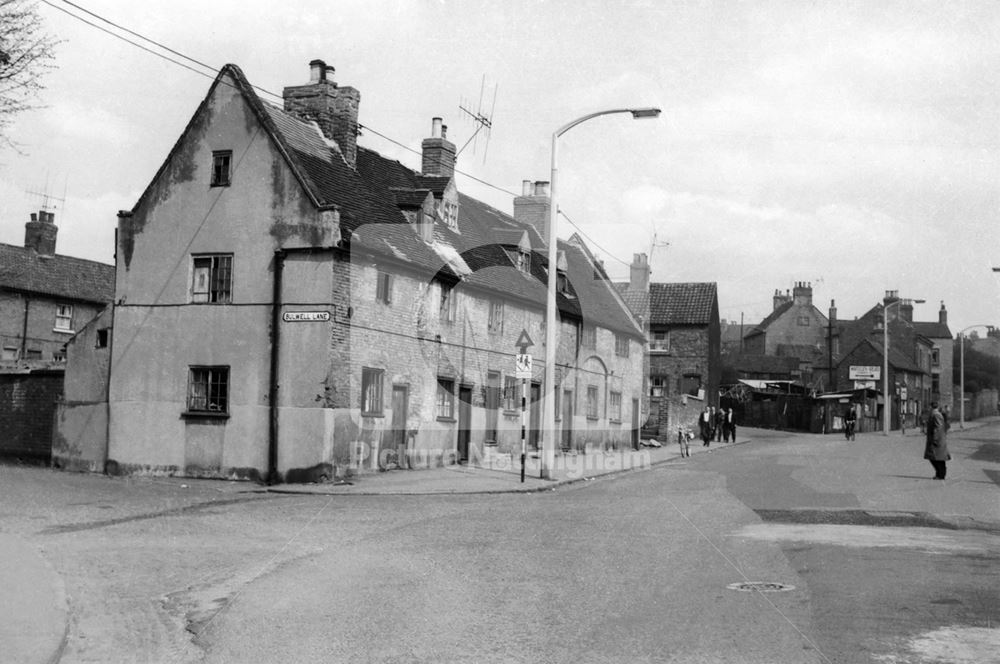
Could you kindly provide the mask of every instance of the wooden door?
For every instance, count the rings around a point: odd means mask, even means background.
[[[572,449],[573,425],[573,391],[564,389],[562,403],[562,449],[565,451]]]
[[[379,468],[383,470],[402,467],[402,457],[406,452],[406,447],[408,395],[408,387],[403,385],[394,385],[392,391],[392,398],[391,402],[392,416],[389,430],[383,440],[383,448],[379,456]]]
[[[458,426],[458,459],[461,464],[469,461],[469,448],[471,429],[471,410],[472,390],[471,386],[464,385],[459,387]]]

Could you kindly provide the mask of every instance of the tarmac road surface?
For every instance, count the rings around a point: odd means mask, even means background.
[[[0,466],[0,552],[8,553],[4,588],[27,588],[6,598],[4,616],[35,616],[35,639],[13,639],[12,621],[1,633],[4,654],[29,653],[17,662],[286,662],[290,661],[441,662],[706,662],[956,664],[1000,662],[998,559],[1000,555],[1000,425],[952,431],[948,481],[934,482],[918,436],[863,434],[853,443],[840,437],[743,430],[740,445],[697,449],[688,460],[661,451],[652,469],[615,474],[535,493],[468,493],[493,481],[476,472],[416,471],[378,475],[353,487],[285,486],[281,495],[251,484],[170,479],[118,479]],[[448,495],[402,495],[422,475]]]

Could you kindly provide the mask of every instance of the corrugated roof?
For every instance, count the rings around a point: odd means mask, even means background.
[[[717,285],[713,282],[682,282],[680,283],[650,283],[648,292],[631,290],[628,283],[617,283],[616,288],[634,314],[648,317],[648,324],[653,325],[709,325],[712,321],[714,306],[717,301]]]
[[[31,249],[0,243],[0,287],[15,290],[96,303],[107,303],[112,301],[114,295],[115,267],[104,263],[61,255],[41,256]]]

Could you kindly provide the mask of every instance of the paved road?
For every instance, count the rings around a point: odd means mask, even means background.
[[[282,652],[294,660],[600,662],[629,661],[724,662],[1000,662],[1000,598],[995,569],[1000,556],[1000,522],[995,471],[1000,452],[996,427],[953,436],[955,459],[948,482],[932,482],[919,437],[863,436],[851,444],[833,437],[774,435],[768,440],[551,495],[364,503],[368,508],[411,517],[346,545],[326,544],[315,554],[245,588],[224,615],[201,631],[209,662],[235,662],[272,654],[256,636],[266,630],[283,635]],[[728,585],[742,582],[781,584],[792,589],[771,593],[733,591]],[[313,524],[318,532],[333,527],[337,517],[320,513]],[[278,597],[281,611],[269,612]]]
[[[963,663],[999,661],[997,563],[1000,558],[999,426],[953,433],[950,480],[934,483],[918,437],[861,436],[854,444],[832,437],[761,433],[750,443],[635,472],[535,494],[430,496],[268,495],[245,483],[126,480],[3,467],[0,531],[33,546],[59,575],[71,610],[62,662],[468,661],[473,662],[816,662]],[[740,592],[728,586],[748,582],[784,583],[784,592]]]

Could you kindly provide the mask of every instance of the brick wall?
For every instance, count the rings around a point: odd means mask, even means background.
[[[47,371],[24,374],[0,374],[0,457],[49,462],[51,453],[54,416],[57,401],[63,390],[63,371]]]
[[[50,361],[57,355],[61,355],[63,346],[72,336],[73,332],[79,331],[84,325],[95,317],[102,307],[91,304],[24,294],[6,291],[0,293],[0,349],[16,349],[20,354],[25,330],[25,307],[27,301],[27,340],[24,344],[25,357]],[[72,330],[68,332],[55,332],[56,311],[59,304],[72,305]]]

